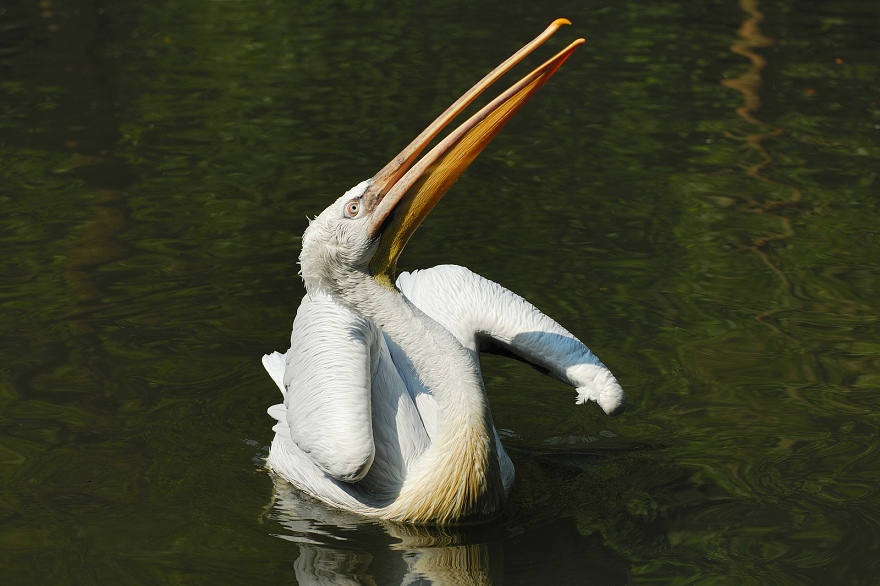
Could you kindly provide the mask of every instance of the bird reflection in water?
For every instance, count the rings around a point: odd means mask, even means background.
[[[597,537],[585,537],[578,532],[573,517],[564,517],[543,521],[502,518],[488,525],[456,526],[411,525],[372,519],[329,507],[299,491],[274,474],[274,503],[267,515],[270,521],[276,522],[284,528],[278,537],[296,544],[299,554],[293,565],[297,583],[303,586],[330,585],[390,586],[419,584],[456,585],[543,584],[624,584],[630,581],[630,565]]]

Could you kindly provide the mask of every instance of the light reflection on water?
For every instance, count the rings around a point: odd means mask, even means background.
[[[550,15],[536,4],[307,6],[268,0],[195,4],[9,5],[0,16],[0,236],[4,279],[0,285],[0,567],[4,583],[73,582],[351,582],[582,583],[740,581],[872,584],[880,574],[877,447],[880,358],[878,323],[878,68],[870,23],[880,17],[876,2],[756,2],[563,4]],[[420,532],[351,518],[316,506],[274,482],[259,460],[272,434],[265,410],[277,392],[258,365],[261,353],[283,346],[302,290],[294,263],[306,217],[376,169],[465,87],[559,15],[569,17],[588,42],[457,184],[408,246],[403,268],[460,263],[521,293],[584,338],[620,378],[631,401],[619,419],[574,406],[571,391],[519,365],[491,356],[483,365],[493,413],[518,468],[507,517],[486,527]]]

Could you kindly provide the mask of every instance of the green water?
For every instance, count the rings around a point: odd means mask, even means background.
[[[880,4],[873,0],[652,2],[282,2],[277,0],[121,2],[0,2],[0,581],[5,584],[409,583],[464,584],[876,584],[880,573],[880,399],[880,40]],[[612,420],[593,406],[575,407],[574,392],[518,363],[490,357],[484,369],[493,412],[518,471],[506,518],[489,526],[451,531],[384,526],[341,515],[301,499],[261,466],[273,433],[265,409],[280,397],[258,362],[264,352],[284,349],[302,289],[295,264],[305,220],[379,167],[470,84],[560,15],[576,23],[557,34],[544,55],[581,35],[589,41],[500,135],[431,215],[404,253],[403,268],[459,263],[522,294],[581,337],[614,370],[630,397],[626,413]]]

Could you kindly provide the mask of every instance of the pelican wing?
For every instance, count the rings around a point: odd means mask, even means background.
[[[269,414],[287,423],[291,440],[322,470],[337,480],[352,482],[362,479],[369,470],[375,455],[371,417],[371,373],[380,334],[372,323],[356,315],[326,296],[315,294],[304,298],[297,312],[291,336],[291,347],[283,356],[278,353],[264,356],[264,364],[285,395],[284,406],[270,407]],[[283,365],[283,378],[279,377]]]
[[[482,277],[463,267],[452,265],[442,265],[429,269],[401,274],[397,281],[398,288],[413,304],[456,336],[464,346],[475,352],[492,348],[500,348],[536,366],[577,389],[577,403],[595,401],[609,414],[619,411],[625,402],[623,390],[611,372],[582,342],[552,319],[541,312],[526,300],[498,284]]]

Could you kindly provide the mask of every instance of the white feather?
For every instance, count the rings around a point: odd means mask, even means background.
[[[409,356],[405,348],[418,348],[430,331],[450,333],[470,364],[470,370],[479,376],[478,346],[481,338],[489,338],[525,359],[549,370],[553,375],[577,388],[577,402],[595,401],[609,414],[622,407],[623,393],[615,378],[590,350],[565,329],[516,294],[462,267],[447,265],[400,275],[397,282],[403,307],[411,307],[412,319],[424,322],[423,329],[391,326],[394,332],[382,331],[376,323],[356,313],[321,287],[304,298],[293,326],[290,350],[285,354],[281,386],[286,403],[269,408],[277,422],[268,464],[282,476],[306,492],[334,506],[378,517],[394,517],[396,500],[431,481],[437,458],[437,442],[454,441],[462,432],[443,433],[444,422],[431,381],[442,379],[468,387],[467,377],[459,381],[446,356]],[[513,483],[515,471],[494,428],[490,429],[504,493]],[[264,364],[275,382],[279,382],[281,353],[264,356]],[[459,397],[462,412],[481,412],[480,394]],[[382,300],[368,299],[364,304],[382,306]],[[443,450],[456,450],[454,446],[443,445]]]

